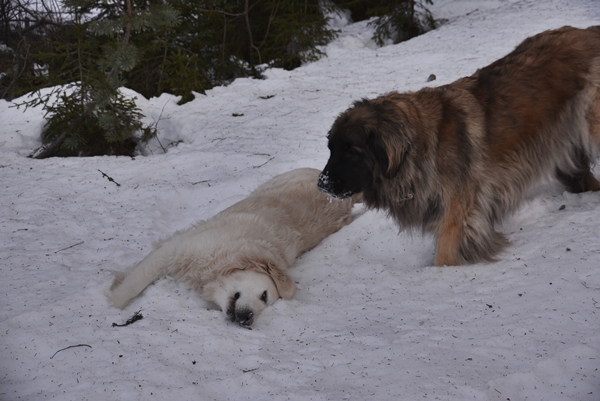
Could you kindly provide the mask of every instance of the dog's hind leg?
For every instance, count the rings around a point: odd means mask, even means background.
[[[585,121],[580,121],[577,117],[570,126],[576,132],[581,131],[582,143],[576,145],[570,150],[569,161],[567,165],[558,166],[555,170],[555,176],[569,192],[576,193],[600,190],[600,182],[595,178],[590,169],[593,159],[597,155],[600,150],[600,58],[594,63],[590,73],[592,84],[591,92],[588,105],[584,107],[586,109],[585,116]]]
[[[579,125],[580,129],[585,130],[586,143],[588,138],[590,143],[576,148],[572,151],[571,158],[572,167],[568,168],[557,168],[555,174],[558,179],[565,187],[569,191],[575,193],[600,190],[600,183],[590,171],[590,166],[594,159],[600,152],[600,56],[592,62],[589,73],[590,87],[589,103],[585,107],[585,123]],[[593,27],[589,29],[598,29],[598,27]]]
[[[555,174],[557,178],[569,192],[576,193],[591,191],[600,191],[600,183],[594,176],[590,170],[590,160],[586,153],[580,149],[574,152],[573,158],[574,170],[569,172],[559,168],[556,168]]]

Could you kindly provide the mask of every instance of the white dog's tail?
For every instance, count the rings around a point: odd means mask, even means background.
[[[162,246],[152,252],[127,273],[112,271],[115,277],[111,289],[110,300],[112,305],[120,309],[124,308],[131,300],[138,295],[148,286],[167,273],[168,265],[168,259],[165,254],[168,250],[168,247]]]

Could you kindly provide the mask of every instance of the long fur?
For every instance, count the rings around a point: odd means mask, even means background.
[[[554,175],[570,192],[599,191],[600,185],[590,170],[590,164],[597,159],[600,149],[600,27],[581,29],[563,27],[528,38],[508,55],[470,76],[440,87],[405,93],[392,92],[372,100],[358,101],[336,119],[328,135],[331,156],[319,180],[320,190],[340,198],[362,192],[367,207],[386,210],[402,228],[419,228],[436,236],[435,265],[453,265],[493,260],[508,243],[505,235],[495,230],[495,225],[518,206],[528,189],[541,179]]]
[[[244,275],[244,272],[260,273],[276,286],[276,297],[291,299],[297,289],[287,273],[287,269],[299,255],[315,246],[323,239],[351,221],[351,209],[357,198],[341,201],[333,201],[317,189],[318,169],[303,168],[279,175],[260,186],[245,199],[224,210],[213,217],[173,236],[157,244],[152,252],[127,273],[115,273],[115,279],[111,288],[110,301],[115,307],[123,308],[149,285],[164,275],[171,275],[188,283],[192,288],[200,291],[204,299],[216,302],[226,314],[234,302],[238,299],[240,290],[232,284],[250,286],[243,281],[261,282],[256,275]],[[264,290],[258,289],[257,299]],[[228,290],[232,294],[222,294]]]

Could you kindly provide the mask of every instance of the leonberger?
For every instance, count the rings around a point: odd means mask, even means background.
[[[495,231],[495,225],[518,206],[529,187],[545,177],[555,176],[570,192],[599,191],[600,184],[590,171],[590,164],[599,156],[600,142],[600,25],[586,29],[567,27],[543,32],[527,39],[508,55],[466,77],[444,86],[405,93],[392,92],[371,100],[357,101],[337,118],[328,134],[329,160],[320,176],[318,186],[324,193],[342,199],[362,191],[367,207],[385,210],[401,227],[420,228],[436,237],[435,266],[454,265],[496,260],[497,254],[509,243],[504,234]]]
[[[351,212],[354,203],[361,200],[360,195],[338,202],[331,202],[330,198],[316,189],[320,170],[301,168],[276,176],[260,186],[246,198],[202,222],[157,244],[152,252],[127,273],[115,272],[115,277],[109,297],[113,306],[123,308],[149,285],[162,276],[169,274],[190,284],[193,289],[199,290],[204,299],[216,303],[230,320],[246,327],[252,325],[259,313],[279,298],[291,299],[296,291],[296,287],[286,270],[300,254],[316,246],[324,238],[337,231],[352,220]]]

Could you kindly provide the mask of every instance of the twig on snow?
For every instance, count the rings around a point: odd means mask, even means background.
[[[62,251],[69,249],[82,244],[85,242],[83,241],[80,242],[72,245],[58,250],[54,252],[55,254]]]
[[[259,168],[265,165],[269,162],[275,158],[276,157],[270,157],[266,162],[260,165],[254,166],[251,167],[255,168]]]
[[[120,186],[120,184],[116,182],[113,178],[109,176],[100,170],[98,168],[98,171],[104,176],[102,177],[106,177],[109,181],[114,183],[118,186]]]
[[[141,314],[141,310],[136,312],[135,312],[133,316],[127,320],[124,324],[120,324],[114,323],[113,322],[112,327],[124,327],[134,323],[139,320],[143,319],[143,315]]]
[[[77,344],[79,345],[74,345],[66,347],[55,352],[50,358],[51,359],[53,359],[55,355],[62,351],[72,348],[79,347],[87,347],[92,348],[90,345],[86,344]]]

